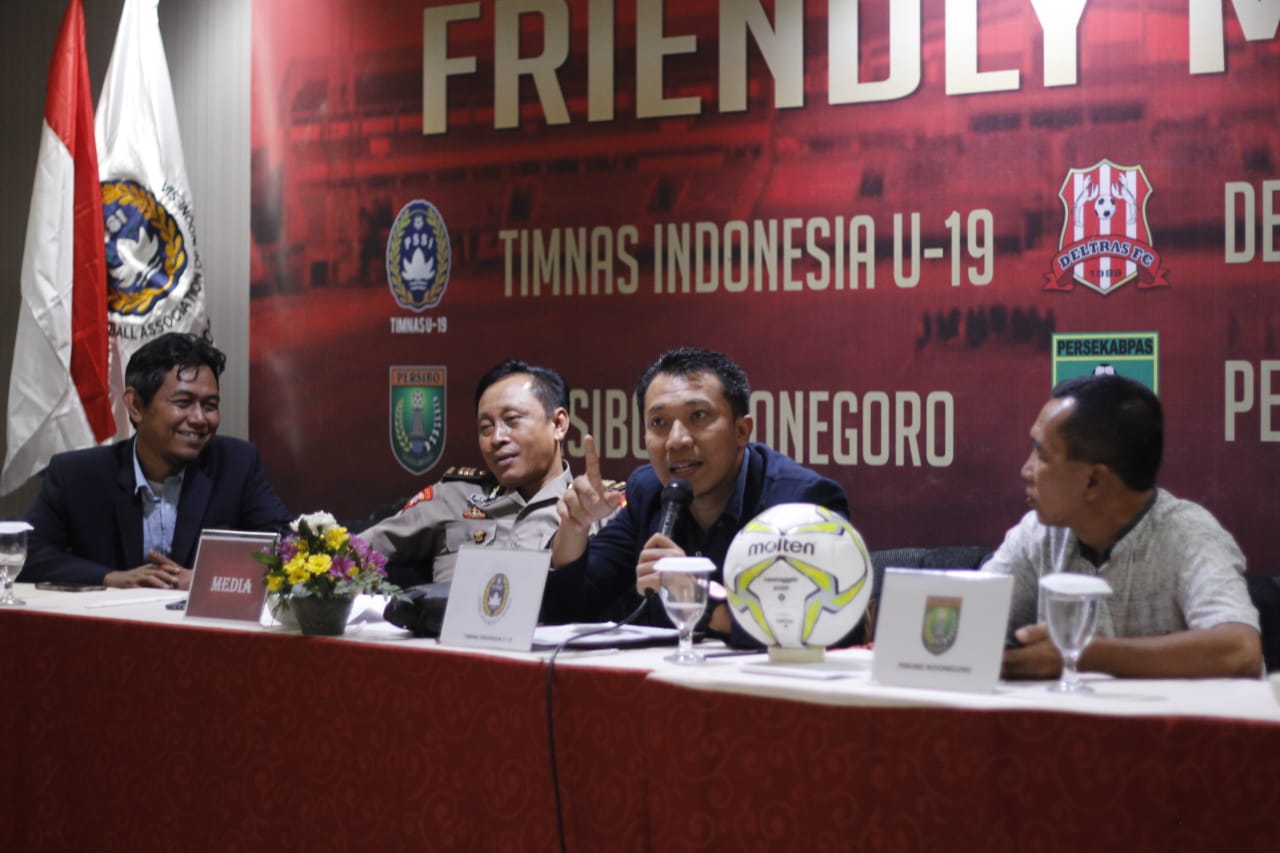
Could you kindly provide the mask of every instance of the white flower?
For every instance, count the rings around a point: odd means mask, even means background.
[[[319,511],[308,514],[304,514],[290,524],[290,529],[296,533],[300,532],[299,527],[301,523],[305,523],[312,532],[319,535],[331,528],[339,526],[336,519],[330,512]]]

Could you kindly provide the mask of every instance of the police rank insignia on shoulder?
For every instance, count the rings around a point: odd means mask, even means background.
[[[419,503],[432,500],[433,494],[433,486],[429,485],[423,489],[406,502],[399,512],[403,512],[411,508]]]
[[[476,483],[481,483],[490,478],[489,472],[483,468],[471,466],[452,466],[443,473],[441,481],[460,481]]]

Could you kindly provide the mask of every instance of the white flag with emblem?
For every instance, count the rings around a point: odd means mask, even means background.
[[[105,227],[111,388],[119,437],[126,437],[131,431],[123,401],[124,371],[130,356],[139,346],[167,332],[189,332],[208,337],[209,325],[205,310],[201,266],[195,243],[191,196],[182,151],[174,99],[158,23],[157,0],[126,0],[96,114],[96,131]]]

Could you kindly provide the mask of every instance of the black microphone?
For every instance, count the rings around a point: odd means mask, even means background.
[[[681,515],[691,504],[693,497],[692,487],[686,479],[677,478],[672,480],[663,487],[661,494],[661,516],[658,532],[670,539],[675,526]]]
[[[681,514],[691,505],[693,497],[692,487],[686,479],[675,478],[664,486],[660,495],[661,514],[658,532],[670,539]],[[645,604],[658,597],[656,590],[647,587],[644,592]]]

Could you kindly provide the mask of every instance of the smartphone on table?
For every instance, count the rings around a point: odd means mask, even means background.
[[[37,582],[35,585],[36,589],[41,590],[68,592],[97,591],[106,589],[105,585],[95,584],[65,583],[52,582]]]

